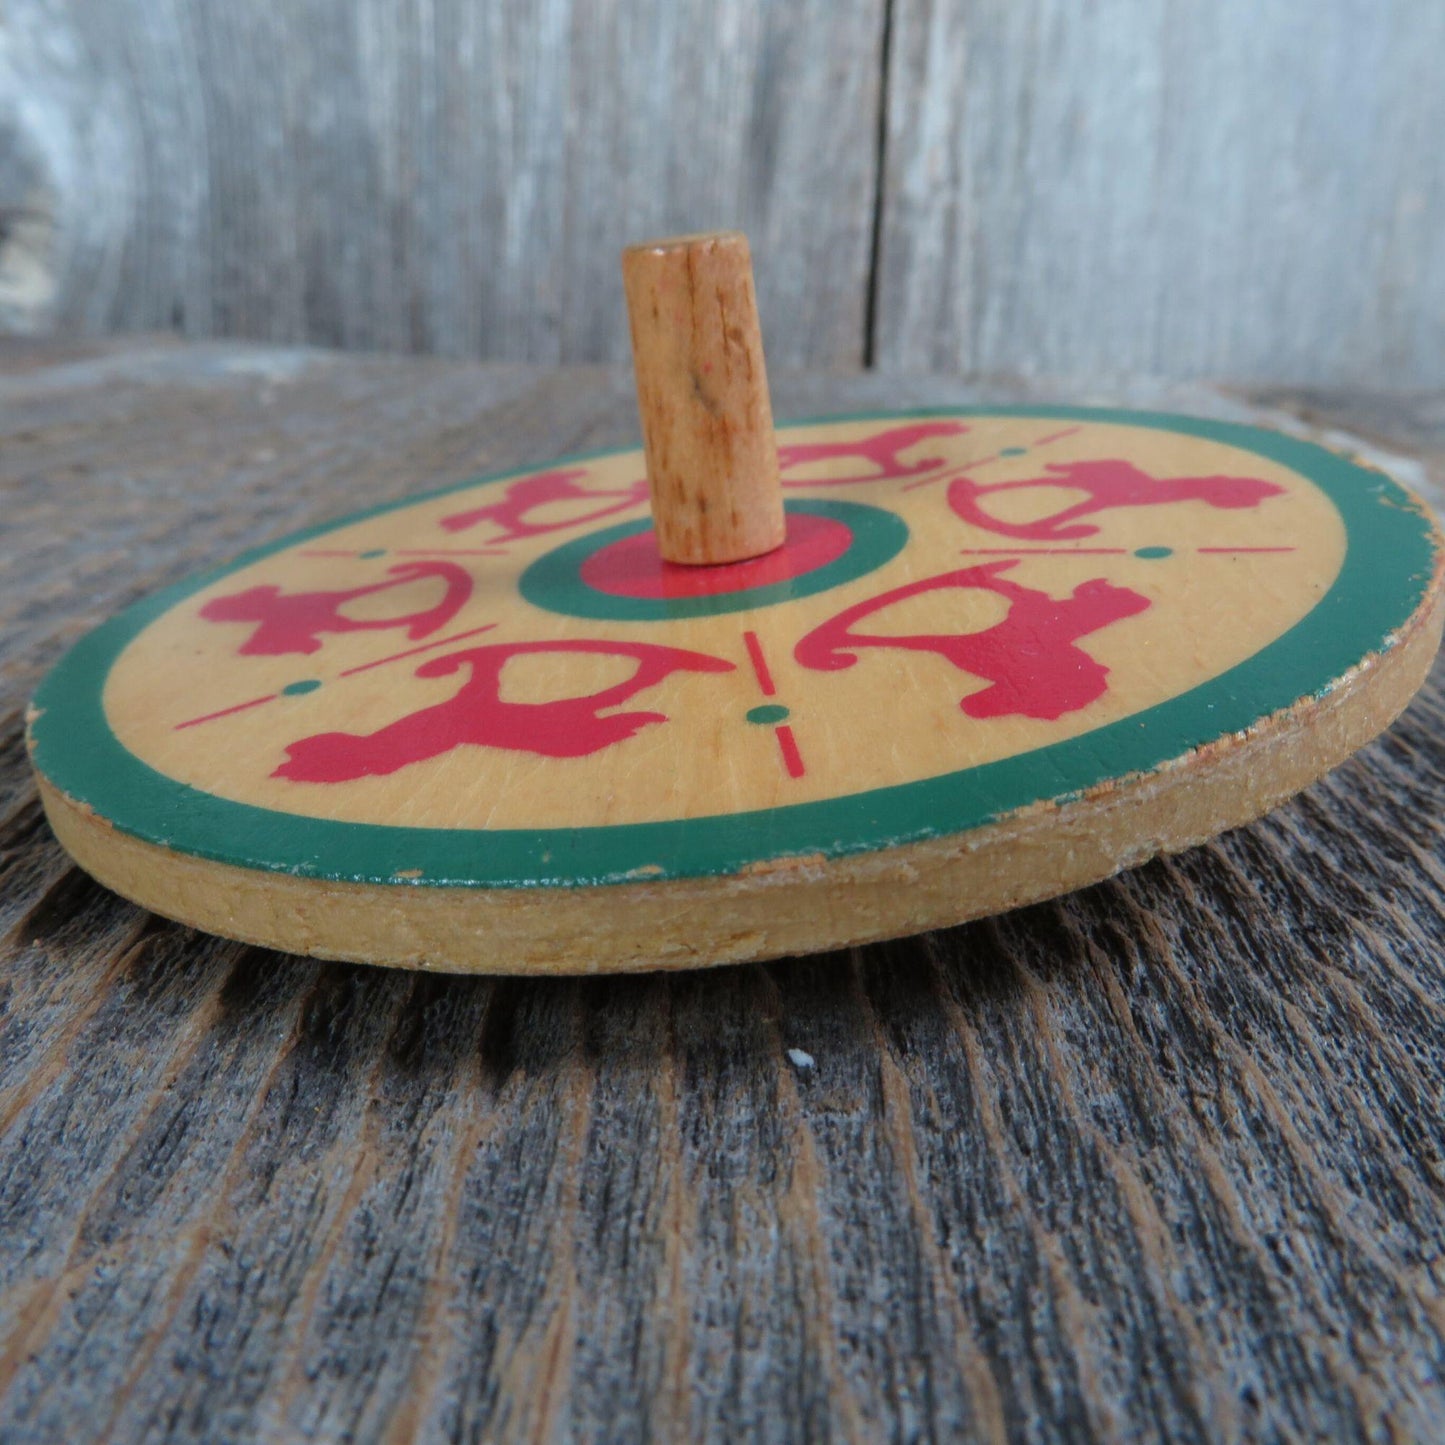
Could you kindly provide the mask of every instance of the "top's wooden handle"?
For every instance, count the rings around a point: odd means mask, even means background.
[[[655,530],[661,555],[668,561],[690,564],[730,563],[761,555],[782,544],[785,527],[776,449],[748,244],[741,232],[718,232],[656,240],[626,248],[622,261]]]

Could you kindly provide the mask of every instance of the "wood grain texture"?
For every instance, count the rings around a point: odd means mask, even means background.
[[[771,356],[778,362],[855,365],[863,354],[883,0],[742,0],[600,5],[574,0],[480,4],[451,0],[338,0],[246,6],[210,0],[11,0],[0,20],[0,147],[0,218],[14,223],[0,262],[0,325],[92,332],[170,327],[192,336],[222,335],[535,361],[626,359],[627,326],[615,260],[624,243],[646,236],[732,225],[748,230],[759,253],[758,282]]]
[[[1445,754],[1445,671],[1380,743],[1265,822],[1058,902],[922,939],[809,960],[660,979],[531,982],[417,978],[293,959],[203,937],[145,917],[69,868],[41,821],[19,735],[23,700],[69,639],[124,601],[247,544],[410,486],[634,436],[626,372],[481,368],[218,346],[0,350],[0,471],[10,563],[0,584],[0,1437],[8,1441],[541,1439],[1062,1438],[1430,1438],[1445,1407],[1445,1135]],[[777,375],[778,414],[857,406],[1018,398],[1017,387]],[[1439,407],[1338,398],[1333,405],[1419,457],[1428,483],[1445,454]],[[1114,397],[1291,422],[1221,393],[1142,389]]]
[[[1439,385],[1445,376],[1445,255],[1434,240],[1445,212],[1445,186],[1432,138],[1445,132],[1445,93],[1430,81],[1445,53],[1445,9],[1411,0],[1369,6],[1242,0],[1193,7],[1130,2],[1084,6],[1060,0],[893,0],[875,326],[877,364],[902,370],[1014,371],[1033,376],[1154,374],[1290,380],[1298,383]]]
[[[1082,7],[1065,0],[637,0],[470,4],[462,0],[287,0],[256,7],[211,0],[8,0],[0,19],[0,328],[94,333],[143,328],[541,362],[624,359],[626,330],[613,259],[625,242],[672,231],[738,225],[753,239],[766,341],[774,364],[851,365],[1055,375],[1215,375],[1320,384],[1439,386],[1445,377],[1445,181],[1435,156],[1445,125],[1445,12],[1431,0],[1314,4],[1299,0],[1164,6],[1145,0]]]
[[[623,252],[622,267],[657,550],[664,560],[693,566],[748,560],[779,548],[786,536],[778,456],[748,241],[740,232],[713,232],[628,246]]]

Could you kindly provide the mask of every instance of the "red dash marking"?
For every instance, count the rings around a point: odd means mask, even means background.
[[[1069,548],[1049,549],[1027,548],[962,548],[960,554],[1023,556],[1023,555],[1127,555],[1128,549],[1122,548]]]
[[[176,724],[173,730],[182,730],[249,709],[276,699],[280,694],[270,694]]]
[[[1277,547],[1201,547],[1196,549],[1200,554],[1264,553],[1290,553],[1297,549],[1289,546]]]
[[[1081,423],[1036,441],[1032,445],[1036,447],[1050,444],[1075,434],[1083,429]]]
[[[783,761],[789,776],[796,779],[805,775],[805,768],[791,726],[784,724],[775,729],[776,735]]]
[[[905,485],[902,490],[911,490],[943,480],[953,481],[959,475],[988,464],[999,459],[1001,454],[996,453],[989,456],[964,463],[956,471],[947,471],[924,477]]]
[[[775,696],[776,689],[758,638],[754,631],[744,631],[743,637],[754,672],[764,696]]]
[[[395,556],[503,556],[507,555],[504,549],[492,548],[460,549],[434,548],[424,549],[395,549]]]
[[[497,624],[486,624],[479,627],[394,654],[370,661],[342,671],[339,676],[348,677],[394,661],[399,660],[462,640],[466,638],[495,628]]]
[[[331,549],[310,549],[302,551],[299,555],[307,557],[336,557],[355,558],[359,556],[358,552],[354,551]]]

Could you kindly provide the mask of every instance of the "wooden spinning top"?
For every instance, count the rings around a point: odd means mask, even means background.
[[[1302,440],[1246,427],[1173,416],[1060,407],[968,408],[843,417],[773,430],[745,240],[727,233],[650,243],[623,256],[646,450],[574,457],[429,493],[416,477],[398,502],[293,536],[140,602],[76,644],[36,694],[28,733],[45,808],[63,845],[102,882],[155,911],[225,935],[319,956],[467,972],[574,972],[685,967],[824,949],[941,926],[1063,892],[1258,816],[1341,761],[1393,720],[1422,682],[1441,636],[1441,542],[1425,506],[1387,478]]]

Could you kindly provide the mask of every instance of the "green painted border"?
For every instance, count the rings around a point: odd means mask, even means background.
[[[596,591],[581,580],[580,572],[587,559],[603,547],[651,528],[650,518],[625,522],[566,543],[533,562],[517,581],[522,599],[541,610],[579,618],[624,621],[674,621],[748,611],[799,599],[851,582],[886,564],[901,552],[909,539],[907,524],[896,514],[864,503],[790,498],[785,503],[786,512],[823,516],[843,523],[853,535],[852,545],[831,562],[794,578],[736,592],[695,597],[656,599],[617,596]]]
[[[1043,799],[1067,799],[1108,780],[1149,770],[1312,696],[1321,695],[1365,657],[1394,645],[1394,635],[1423,601],[1433,576],[1437,538],[1425,508],[1390,480],[1308,442],[1246,426],[1152,413],[1045,406],[976,406],[812,418],[790,424],[990,416],[1123,424],[1203,438],[1251,451],[1304,475],[1333,499],[1349,536],[1344,564],[1332,588],[1295,627],[1253,657],[1196,689],[1090,733],[977,768],[839,799],[684,821],[548,830],[451,831],[340,823],[281,814],[221,799],[166,778],[123,749],[108,727],[101,702],[104,679],[118,653],[149,623],[199,589],[259,559],[345,525],[438,496],[533,472],[527,467],[377,507],[252,550],[229,564],[156,593],[89,633],[57,664],[36,695],[31,739],[36,766],[55,787],[137,837],[173,850],[243,867],[320,879],[394,883],[397,869],[421,870],[411,886],[563,887],[730,874],[761,860],[800,855],[844,856],[967,831]],[[630,450],[620,448],[561,459],[557,465]]]

